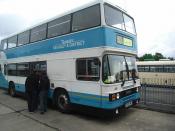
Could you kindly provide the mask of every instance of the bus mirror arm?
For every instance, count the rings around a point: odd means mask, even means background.
[[[124,86],[125,82],[125,80],[123,80],[121,86]]]
[[[132,77],[134,83],[136,83],[135,77]]]
[[[135,79],[136,77],[136,70],[134,69],[132,69],[132,74],[131,72],[132,78],[134,83],[136,83]]]

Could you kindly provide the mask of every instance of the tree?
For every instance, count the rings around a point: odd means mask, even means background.
[[[168,59],[173,60],[175,60],[173,57],[168,57]]]
[[[155,61],[153,60],[158,61],[161,59],[164,59],[175,60],[173,57],[169,57],[167,58],[160,53],[156,52],[154,55],[150,54],[144,54],[143,56],[139,57],[138,56],[139,61]]]
[[[154,60],[154,58],[152,54],[144,54],[143,56],[139,58],[139,61],[152,60]]]
[[[157,53],[157,51],[154,56],[153,54],[153,56],[155,60],[155,61],[159,61],[159,59],[166,59],[166,57],[164,57],[161,53]]]

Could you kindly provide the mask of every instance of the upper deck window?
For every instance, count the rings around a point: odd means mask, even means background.
[[[124,29],[124,24],[122,12],[118,10],[107,5],[105,5],[105,15],[106,23],[111,26],[121,29],[125,30]]]
[[[43,25],[38,26],[32,29],[31,31],[31,35],[30,42],[33,42],[45,39],[46,37],[47,24],[43,24]]]
[[[7,43],[7,39],[1,41],[0,49],[3,50],[7,49],[8,45]]]
[[[17,43],[17,36],[18,35],[14,36],[8,39],[8,48],[11,48],[16,47]]]
[[[64,16],[48,23],[48,37],[51,38],[49,37],[54,37],[60,35],[66,34],[70,32],[70,28],[71,24],[70,25],[71,21],[71,15],[66,15],[68,16]]]
[[[18,46],[21,45],[29,43],[29,31],[30,30],[26,31],[18,35]]]
[[[72,31],[77,31],[93,27],[99,26],[101,22],[100,11],[100,5],[97,5],[90,7],[74,13],[73,15],[72,26]]]
[[[107,4],[106,3],[104,8],[105,10],[105,17],[107,25],[117,28],[124,30],[130,33],[134,34],[136,33],[135,30],[134,22],[132,18],[125,14],[121,11],[116,8],[111,6]]]
[[[131,32],[129,33],[135,34],[136,32],[135,33],[135,28],[133,19],[125,14],[123,14],[124,18],[125,26],[126,31]]]

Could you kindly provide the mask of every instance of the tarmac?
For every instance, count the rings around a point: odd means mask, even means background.
[[[28,113],[26,100],[20,97],[12,97],[7,94],[6,91],[0,89],[0,131],[175,131],[175,114],[171,114],[141,109],[135,108],[130,108],[123,112],[121,114],[111,118],[97,117],[93,115],[89,115],[89,113],[82,113],[77,111],[71,114],[65,114],[61,113],[55,109],[49,107],[48,112],[42,115],[38,112],[32,113]],[[98,114],[102,116],[105,114]]]

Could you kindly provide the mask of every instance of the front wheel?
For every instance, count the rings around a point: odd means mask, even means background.
[[[58,90],[56,93],[55,98],[56,106],[60,112],[61,111],[63,113],[70,113],[71,111],[71,106],[68,94],[66,91],[62,90]]]
[[[8,91],[10,96],[15,97],[16,95],[15,87],[14,83],[10,82],[12,83],[9,83],[9,87]]]

